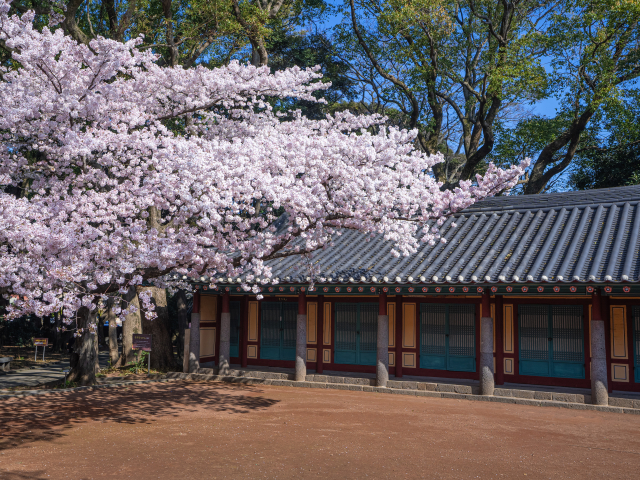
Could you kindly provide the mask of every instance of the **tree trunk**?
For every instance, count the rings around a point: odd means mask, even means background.
[[[109,355],[110,366],[116,366],[118,363],[120,357],[118,349],[117,326],[116,320],[116,316],[113,310],[114,304],[114,300],[110,298],[107,309],[106,318],[108,322],[108,333]]]
[[[123,325],[122,331],[123,339],[122,364],[125,365],[136,361],[137,357],[136,353],[132,348],[132,336],[134,333],[138,334],[142,333],[141,316],[139,306],[139,301],[135,287],[130,287],[124,298],[125,302],[124,302],[123,308],[127,308],[132,303],[137,309],[136,311],[126,316]]]
[[[62,334],[60,330],[62,325],[61,324],[61,319],[59,313],[55,313],[55,324],[53,352],[56,353],[60,353],[64,350]]]
[[[177,366],[173,353],[173,349],[166,296],[166,290],[158,287],[138,287],[138,292],[149,291],[152,293],[152,301],[155,307],[156,318],[148,321],[142,311],[142,328],[145,334],[152,334],[151,368],[160,371],[171,371],[176,370]]]
[[[189,312],[185,290],[179,290],[176,294],[176,301],[178,320],[178,350],[179,364],[182,365],[184,360],[185,331],[188,325],[189,316]]]
[[[99,347],[105,345],[104,324],[104,316],[99,316],[98,321],[98,345]]]
[[[89,327],[96,322],[96,311],[90,312],[86,307],[82,307],[77,314],[77,326],[79,330],[82,329],[82,333],[77,336],[75,340],[75,346],[70,360],[71,370],[68,377],[69,381],[76,382],[83,386],[92,385],[96,383],[96,374],[98,367],[97,344],[97,336],[91,332]]]

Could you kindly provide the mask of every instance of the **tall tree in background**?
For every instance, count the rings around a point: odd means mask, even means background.
[[[425,152],[444,152],[446,161],[433,171],[438,179],[448,185],[470,178],[491,160],[507,164],[519,160],[524,149],[535,159],[520,187],[524,193],[541,193],[571,165],[577,152],[582,149],[588,125],[609,102],[619,99],[640,75],[639,27],[640,5],[633,1],[601,0],[593,1],[535,0],[458,0],[451,2],[436,0],[348,0],[344,8],[345,20],[338,30],[344,58],[352,64],[351,76],[363,87],[363,103],[394,114],[403,124],[419,130],[418,143]],[[554,98],[561,106],[553,118],[534,118],[528,111],[532,103]],[[518,130],[524,134],[521,143],[512,139]],[[536,124],[536,134],[526,135],[531,124]]]
[[[577,160],[570,177],[570,186],[577,189],[604,188],[640,184],[640,91],[628,92],[627,98],[613,103],[595,123],[595,128],[591,128],[589,132],[592,138],[591,143],[576,154]]]

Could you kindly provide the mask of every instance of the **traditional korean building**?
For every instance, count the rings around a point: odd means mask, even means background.
[[[296,367],[296,380],[303,380],[307,371],[376,372],[378,386],[385,386],[390,375],[399,378],[405,375],[479,380],[482,394],[491,395],[495,386],[509,383],[591,388],[593,403],[606,404],[610,391],[640,391],[640,185],[590,191],[492,198],[478,203],[449,219],[440,230],[448,242],[424,246],[412,257],[393,257],[391,242],[346,230],[330,248],[314,253],[315,281],[311,286],[307,262],[296,256],[270,263],[279,284],[261,287],[263,300],[247,294],[238,286],[242,279],[224,278],[212,290],[209,279],[202,278],[194,298],[192,345],[200,351],[199,364],[216,364],[223,371],[230,366]]]

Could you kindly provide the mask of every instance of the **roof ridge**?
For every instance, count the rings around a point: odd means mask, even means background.
[[[640,202],[640,185],[565,192],[555,192],[531,195],[511,195],[487,198],[472,205],[459,213],[464,214],[474,212],[521,210],[546,210],[567,207],[583,207],[593,205],[609,205]]]

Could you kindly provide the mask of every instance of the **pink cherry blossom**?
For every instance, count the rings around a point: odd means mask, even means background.
[[[58,29],[37,31],[33,26],[33,13],[8,17],[9,2],[0,1],[0,39],[11,50],[18,69],[3,68],[0,95],[0,188],[0,289],[21,297],[8,308],[10,319],[29,312],[42,316],[60,310],[68,323],[82,305],[95,310],[100,299],[125,293],[128,287],[145,281],[167,287],[185,287],[188,279],[206,277],[212,282],[242,276],[245,289],[273,280],[266,260],[312,252],[329,244],[341,228],[354,229],[366,233],[381,233],[395,245],[398,256],[414,253],[419,243],[440,241],[438,228],[448,216],[483,198],[512,187],[529,163],[502,170],[490,164],[486,174],[445,192],[430,171],[443,157],[426,155],[414,148],[415,132],[385,126],[385,118],[338,113],[319,120],[309,120],[296,111],[276,114],[271,107],[275,100],[293,97],[315,102],[314,91],[325,88],[317,69],[292,68],[275,73],[235,62],[217,69],[157,66],[155,54],[139,50],[140,39],[120,43],[99,37],[88,45],[79,44]],[[6,185],[23,185],[27,193],[20,198],[3,191]],[[141,295],[142,308],[153,310],[149,295]]]

